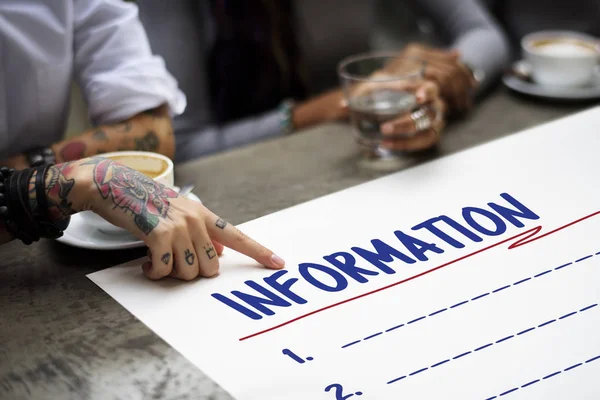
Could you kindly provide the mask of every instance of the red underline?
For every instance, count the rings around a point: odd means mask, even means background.
[[[526,236],[509,246],[509,250],[530,243],[548,236],[590,218],[600,214],[600,210],[562,226],[537,237],[533,238],[537,233],[541,231],[542,227],[538,226],[501,241],[443,264],[418,274],[386,286],[324,307],[305,314],[292,319],[269,328],[238,339],[243,341],[283,327],[292,323],[324,311],[350,302],[400,285],[431,273],[483,252],[499,246],[520,237]]]

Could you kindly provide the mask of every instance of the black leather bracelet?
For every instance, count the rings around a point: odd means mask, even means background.
[[[7,228],[15,238],[19,239],[28,245],[35,241],[39,240],[39,236],[37,233],[37,228],[33,217],[30,213],[28,203],[28,199],[23,199],[23,190],[28,197],[28,180],[23,180],[31,177],[33,170],[27,169],[21,171],[17,171],[10,176],[8,183],[8,199],[7,203],[8,209],[8,215],[6,218]],[[25,190],[22,189],[25,184]]]
[[[70,217],[57,221],[52,221],[48,216],[48,203],[45,191],[45,178],[50,165],[46,165],[33,169],[28,169],[21,171],[16,171],[5,168],[0,168],[0,219],[4,220],[7,230],[16,238],[27,244],[37,241],[41,238],[59,238],[70,222]],[[36,197],[36,207],[32,209],[29,188],[34,171],[37,175],[34,184],[34,190]]]
[[[49,207],[48,202],[45,183],[48,170],[54,165],[52,164],[47,164],[36,168],[36,178],[35,187],[37,208],[33,213],[39,227],[41,237],[52,239],[60,238],[70,223],[70,217],[65,218],[58,220],[52,220],[48,212]]]
[[[45,180],[47,173],[49,169],[54,164],[46,164],[42,166],[37,168],[36,169],[36,183],[35,181],[36,199],[37,203],[40,210],[48,210],[48,203],[46,195]]]
[[[29,199],[29,184],[35,171],[32,169],[28,169],[20,171],[17,182],[18,197],[22,212],[21,216],[24,225],[21,225],[21,229],[26,232],[33,241],[38,241],[40,237],[38,230],[36,226],[36,222],[33,216]]]

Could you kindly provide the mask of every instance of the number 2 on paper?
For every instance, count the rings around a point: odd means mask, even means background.
[[[335,389],[335,393],[336,397],[335,400],[345,400],[356,395],[357,396],[361,396],[363,393],[359,391],[351,394],[345,395],[343,393],[343,389],[342,385],[335,383],[337,384],[332,384],[328,386],[325,388],[325,392],[330,392],[330,391]]]

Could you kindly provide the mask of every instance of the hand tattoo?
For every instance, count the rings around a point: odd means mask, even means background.
[[[176,192],[158,183],[137,171],[127,168],[106,158],[95,157],[83,165],[94,165],[94,181],[103,199],[111,198],[115,208],[122,209],[133,214],[135,223],[142,232],[149,235],[155,227],[159,225],[161,219],[167,218],[170,207],[169,199],[179,197]]]
[[[64,173],[68,174],[73,168],[72,163],[65,163],[60,166],[61,167],[53,166],[49,168],[46,178],[46,191],[48,198],[48,213],[51,219],[56,220],[64,219],[75,212],[72,208],[72,203],[67,199],[75,183],[75,179],[67,179]]]
[[[166,265],[168,265],[171,257],[171,254],[167,252],[168,253],[163,254],[161,258],[161,261]]]
[[[119,125],[118,128],[119,132],[126,133],[130,132],[132,128],[132,123],[128,121]]]
[[[92,135],[92,139],[98,141],[108,141],[108,137],[105,132],[106,131],[100,130],[96,130]]]
[[[209,243],[207,243],[207,244],[204,248],[205,251],[209,260],[214,258],[216,255],[216,253],[213,246]]]
[[[140,138],[134,138],[134,149],[140,151],[147,151],[154,152],[158,149],[159,145],[159,139],[154,131],[148,131],[144,137]]]
[[[228,223],[224,220],[220,218],[218,218],[216,222],[216,226],[221,229],[224,229]]]
[[[75,141],[67,144],[60,150],[60,155],[64,161],[71,161],[78,160],[84,158],[86,150],[86,146],[84,142],[79,141]]]
[[[186,261],[188,265],[193,265],[195,257],[194,253],[193,253],[188,249],[186,249],[184,254],[185,258]]]

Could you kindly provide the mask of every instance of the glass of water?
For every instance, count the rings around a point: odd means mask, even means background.
[[[416,85],[422,81],[425,65],[422,60],[400,57],[396,54],[386,53],[372,53],[350,57],[343,60],[338,67],[338,73],[349,109],[350,118],[355,129],[357,141],[367,156],[381,158],[398,156],[398,153],[382,146],[383,141],[405,140],[416,133],[412,132],[397,132],[392,135],[382,133],[380,128],[383,123],[412,113],[419,109],[415,92]],[[390,72],[390,63],[394,64],[394,72]]]

